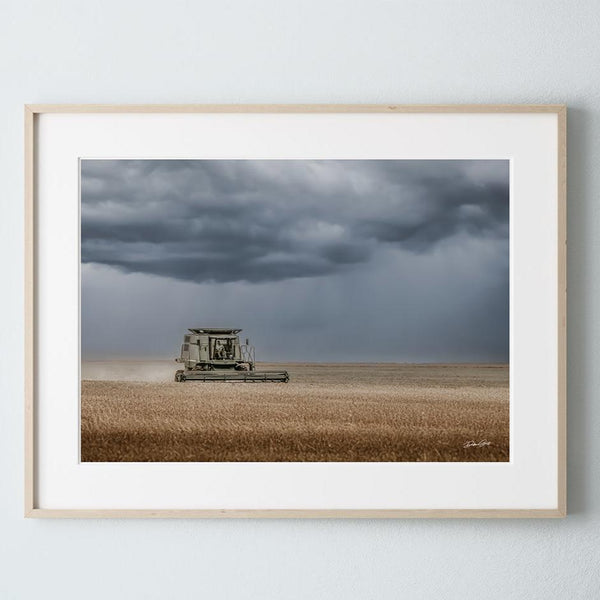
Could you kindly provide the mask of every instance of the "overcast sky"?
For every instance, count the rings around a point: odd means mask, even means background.
[[[256,347],[257,360],[306,361],[508,362],[509,276],[509,161],[257,160],[83,160],[81,169],[82,211],[82,358],[175,357],[187,327],[212,326],[241,327]]]

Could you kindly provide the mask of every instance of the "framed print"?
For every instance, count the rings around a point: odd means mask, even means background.
[[[36,105],[25,108],[26,250],[26,516],[39,517],[557,517],[566,515],[565,433],[566,429],[566,110],[565,106],[193,105],[172,106]]]

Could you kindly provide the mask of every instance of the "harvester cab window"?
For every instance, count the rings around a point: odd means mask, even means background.
[[[213,359],[229,359],[233,358],[232,343],[230,339],[216,339],[214,344],[213,351]]]

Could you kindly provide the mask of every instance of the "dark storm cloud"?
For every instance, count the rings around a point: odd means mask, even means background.
[[[426,253],[443,241],[459,235],[492,240],[508,240],[508,161],[169,161],[160,160],[128,161],[86,160],[82,162],[82,262],[108,265],[127,272],[137,272],[197,282],[273,281],[333,274],[369,260],[379,247],[397,247],[413,253]]]
[[[507,183],[491,183],[481,186],[472,186],[459,181],[435,191],[428,189],[422,199],[424,207],[422,217],[414,221],[407,221],[397,216],[384,220],[379,217],[365,219],[356,225],[355,230],[360,235],[370,237],[382,242],[397,243],[406,249],[417,252],[427,251],[433,244],[463,231],[477,237],[508,237],[508,190]]]

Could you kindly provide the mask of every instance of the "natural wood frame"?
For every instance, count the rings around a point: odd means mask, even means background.
[[[541,518],[566,516],[566,259],[566,105],[519,105],[511,104],[489,105],[337,105],[325,104],[303,105],[174,105],[33,104],[25,106],[25,235],[25,354],[24,358],[25,380],[25,481],[24,512],[26,517],[75,518],[357,518]],[[557,371],[558,407],[558,493],[556,509],[451,509],[429,510],[418,509],[352,510],[287,510],[269,509],[247,510],[205,510],[185,509],[177,510],[127,509],[43,509],[36,506],[35,422],[35,357],[36,303],[35,282],[36,278],[35,251],[36,237],[35,192],[35,152],[36,116],[45,113],[306,113],[555,113],[558,119],[558,250],[557,263],[558,285],[558,367]]]

